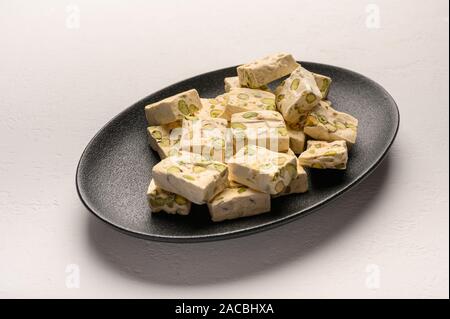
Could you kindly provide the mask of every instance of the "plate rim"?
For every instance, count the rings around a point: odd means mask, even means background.
[[[338,192],[323,199],[312,206],[276,220],[257,225],[223,233],[214,234],[186,236],[177,236],[149,234],[127,228],[112,221],[106,218],[99,212],[95,208],[91,207],[84,197],[84,193],[81,186],[80,170],[87,151],[100,133],[114,121],[121,116],[137,105],[141,103],[150,96],[186,81],[224,70],[237,67],[237,66],[226,67],[197,75],[182,80],[149,94],[126,108],[117,114],[103,125],[90,140],[84,149],[81,155],[77,165],[75,177],[76,190],[79,198],[87,210],[99,219],[122,233],[143,239],[161,242],[182,243],[193,243],[215,241],[230,239],[250,235],[284,225],[297,219],[308,215],[329,204],[340,197],[345,193],[358,185],[370,175],[381,163],[386,157],[398,134],[400,125],[400,114],[398,106],[391,94],[382,86],[370,78],[357,72],[341,67],[327,64],[305,61],[301,61],[300,64],[305,64],[316,65],[320,67],[330,67],[362,77],[366,79],[383,92],[395,108],[395,112],[397,119],[394,133],[386,146],[377,158],[375,163],[358,176],[357,179],[346,186]]]

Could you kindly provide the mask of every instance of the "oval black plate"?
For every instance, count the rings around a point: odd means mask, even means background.
[[[148,96],[125,110],[114,118],[101,129],[90,142],[81,156],[76,175],[77,190],[82,201],[89,210],[102,220],[126,233],[147,239],[176,242],[189,242],[224,239],[252,233],[283,224],[312,211],[324,205],[354,186],[375,169],[384,157],[395,139],[399,125],[399,115],[397,107],[393,99],[380,85],[357,73],[334,66],[305,62],[301,64],[311,71],[331,76],[333,80],[329,98],[337,110],[350,113],[359,119],[359,124],[357,144],[351,150],[347,171],[319,170],[309,170],[310,182],[310,189],[307,193],[282,197],[272,200],[272,212],[263,215],[219,223],[211,223],[206,205],[193,207],[190,215],[186,217],[169,215],[162,213],[151,215],[145,195],[148,184],[151,178],[151,167],[159,161],[159,156],[147,146],[146,123],[143,106],[191,88],[196,88],[202,97],[215,97],[223,92],[223,78],[235,75],[235,67],[218,70],[191,78],[175,84]]]

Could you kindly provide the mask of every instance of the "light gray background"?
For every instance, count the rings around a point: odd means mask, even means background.
[[[0,8],[0,297],[192,297],[289,297],[359,297],[363,298],[398,297],[448,297],[449,251],[448,184],[449,82],[448,1],[349,1],[168,1],[2,1]],[[300,60],[334,64],[365,74],[385,87],[397,101],[401,112],[401,126],[398,137],[387,159],[366,181],[325,209],[285,226],[248,237],[220,242],[185,245],[145,242],[119,233],[98,221],[87,212],[77,197],[74,180],[76,166],[82,151],[93,135],[114,115],[141,98],[172,83],[208,71],[241,63],[277,51],[290,51]],[[373,14],[371,2],[380,9],[380,28],[374,28],[366,10]],[[70,288],[75,273],[69,264],[76,264],[80,272],[80,288]],[[79,8],[79,27],[74,18]]]

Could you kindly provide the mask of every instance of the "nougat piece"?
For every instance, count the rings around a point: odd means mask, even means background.
[[[287,53],[277,53],[240,66],[237,69],[240,84],[245,87],[254,88],[258,88],[291,73],[298,65],[293,56]]]
[[[251,189],[246,186],[234,182],[230,182],[230,185],[226,188],[209,202],[208,206],[211,218],[215,222],[257,215],[262,213],[269,212],[271,208],[271,204],[270,195],[265,193],[259,192]]]
[[[300,154],[304,151],[305,145],[305,141],[306,139],[305,134],[302,130],[298,130],[288,125],[287,126],[287,130],[289,138],[289,148],[296,154]]]
[[[297,158],[297,177],[291,181],[291,183],[280,193],[276,195],[272,195],[272,197],[277,197],[291,194],[302,193],[306,192],[308,189],[308,179],[307,174],[303,167],[301,165],[299,160]],[[287,153],[295,156],[294,152],[290,149]]]
[[[229,173],[229,179],[233,181],[244,185],[258,191],[273,195],[281,193],[291,181],[297,177],[297,157],[284,153],[277,153],[261,147],[252,145],[249,145],[242,148],[232,157],[228,163]]]
[[[306,118],[307,112],[314,108],[318,104],[322,97],[322,95],[317,85],[312,73],[300,66],[294,70],[290,76],[277,87],[276,92],[276,101],[278,109],[282,114],[287,123],[294,125],[299,125],[300,122]]]
[[[153,180],[157,186],[167,191],[178,194],[184,197],[188,200],[196,204],[204,204],[210,200],[228,185],[228,169],[226,165],[222,163],[205,159],[201,155],[182,151],[179,156],[174,156],[168,157],[157,164],[153,166],[152,173]]]
[[[275,100],[275,95],[272,93],[260,90],[255,89],[243,88],[233,88],[229,93],[225,93],[223,96],[225,100],[226,108],[226,112],[230,115],[237,113],[248,111],[261,110],[269,110],[276,111]]]
[[[202,107],[201,101],[197,91],[192,89],[187,91],[183,92],[154,103],[145,106],[145,112],[148,123],[151,126],[168,124],[169,123],[188,118],[194,117]]]
[[[152,149],[157,152],[161,159],[163,159],[169,156],[177,154],[180,147],[180,142],[182,135],[181,122],[177,121],[169,124],[158,126],[151,126],[147,128],[148,138],[149,143]]]
[[[261,146],[276,152],[287,152],[289,148],[289,138],[287,129],[283,118],[279,112],[263,110],[265,111],[251,111],[232,114],[230,125],[233,133],[235,149],[238,150],[242,147],[248,144]]]
[[[336,141],[332,142],[318,141],[309,140],[307,143],[307,150],[299,156],[300,165],[307,167],[315,168],[320,169],[335,169],[342,170],[346,169],[348,158],[348,151],[347,146],[345,141]]]
[[[189,120],[185,120],[182,122],[183,128],[183,134],[181,142],[181,146],[182,150],[202,155],[207,159],[211,159],[216,161],[225,162],[226,156],[230,157],[233,153],[233,141],[227,129],[228,124],[227,120],[220,118],[208,118],[210,119]]]
[[[323,75],[315,73],[312,73],[316,82],[317,85],[322,95],[322,98],[325,99],[327,98],[332,81],[332,80],[330,77]]]
[[[225,92],[230,92],[232,88],[240,88],[244,87],[245,89],[245,86],[242,86],[239,81],[239,77],[237,76],[233,77],[226,77],[224,80],[224,86]],[[268,86],[266,85],[264,85],[256,89],[270,92],[270,90]]]
[[[226,104],[224,98],[220,95],[215,98],[201,98],[202,108],[197,114],[198,118],[202,119],[217,118],[222,118],[228,120],[231,118],[226,112]]]
[[[347,142],[347,146],[350,147],[355,144],[357,136],[358,120],[349,114],[337,111],[331,107],[330,103],[322,100],[308,115],[304,128],[305,135],[306,134],[314,139],[326,141],[330,141],[343,140]]]
[[[190,211],[191,207],[191,202],[182,196],[171,192],[166,191],[156,186],[156,185],[152,179],[148,188],[147,195],[150,208],[153,213],[157,212],[164,211],[170,214],[188,215]]]

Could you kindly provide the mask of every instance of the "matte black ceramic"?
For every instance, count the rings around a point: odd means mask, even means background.
[[[386,154],[395,139],[399,125],[399,115],[397,107],[393,99],[380,85],[357,73],[334,66],[306,62],[301,64],[311,71],[330,76],[333,80],[329,97],[335,109],[349,113],[359,119],[357,144],[350,151],[347,171],[323,170],[308,170],[311,189],[306,193],[282,197],[272,200],[272,211],[263,215],[218,223],[214,223],[210,220],[207,207],[193,205],[190,216],[174,216],[163,213],[151,214],[145,196],[150,179],[152,166],[160,160],[157,154],[151,150],[147,143],[146,122],[144,111],[145,105],[186,90],[196,88],[202,97],[215,97],[223,92],[223,78],[235,75],[235,67],[226,68],[190,78],[152,94],[126,109],[103,127],[90,142],[81,157],[76,174],[76,183],[79,196],[86,207],[103,221],[126,233],[148,239],[161,241],[188,242],[224,239],[253,233],[286,223],[317,209],[339,196],[359,182],[376,168]]]

